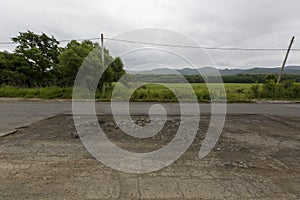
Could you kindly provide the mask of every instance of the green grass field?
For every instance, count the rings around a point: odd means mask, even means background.
[[[210,85],[213,90],[210,95],[206,84],[200,83],[185,84],[181,83],[168,83],[163,86],[159,84],[148,84],[141,87],[134,91],[131,86],[127,87],[121,86],[120,89],[115,90],[117,100],[125,100],[127,95],[131,101],[151,101],[174,102],[179,100],[186,101],[194,100],[196,97],[199,102],[209,102],[211,95],[217,100],[224,100],[220,98],[225,95],[222,92],[222,84],[212,84]],[[71,99],[73,90],[71,87],[67,88],[52,87],[40,88],[18,88],[7,86],[2,86],[0,89],[0,97],[10,97],[31,98],[54,99]],[[251,95],[251,89],[253,85],[258,85],[261,91],[264,85],[260,84],[247,84],[225,83],[226,98],[227,102],[250,102],[256,99],[264,99],[261,97],[256,98]],[[112,91],[115,84],[106,88],[106,92],[98,91],[95,95],[96,99],[100,101],[109,101],[112,96]],[[189,90],[190,86],[192,87],[196,96],[193,96]],[[277,99],[280,100],[291,100],[283,97]],[[300,84],[296,84],[296,87],[300,88]],[[295,98],[292,100],[299,100],[300,98]],[[176,93],[177,97],[173,94]]]
[[[140,99],[144,99],[149,101],[153,101],[157,100],[158,101],[162,99],[166,101],[177,101],[176,97],[165,87],[155,84],[150,84],[145,87],[138,90],[133,94],[131,99],[135,101],[139,101]],[[225,89],[228,102],[250,102],[249,95],[250,89],[253,84],[225,84]],[[198,101],[203,102],[210,102],[210,94],[207,85],[202,83],[193,83],[191,85],[197,97]],[[187,89],[186,84],[175,84],[172,83],[168,84],[164,84],[168,87],[174,90],[178,93],[182,100],[189,101],[193,98],[192,97]],[[216,97],[213,99],[218,99],[219,96],[225,96],[222,92],[222,84],[211,84],[211,95],[213,95]]]

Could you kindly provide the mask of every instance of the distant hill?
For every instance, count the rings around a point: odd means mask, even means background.
[[[210,67],[206,67],[202,68],[196,69],[189,68],[177,69],[177,70],[166,68],[159,68],[150,70],[138,71],[132,71],[128,70],[127,72],[130,74],[161,74],[159,75],[166,74],[178,74],[178,72],[184,75],[196,75],[200,73],[208,75],[213,74],[214,74],[214,68]],[[224,75],[228,75],[247,74],[279,74],[281,69],[280,67],[274,68],[265,68],[255,67],[257,68],[245,69],[219,69],[221,74]],[[300,66],[286,66],[284,70],[284,74],[296,74],[300,75]]]
[[[279,74],[281,69],[282,68],[254,68],[252,69],[246,70],[241,73],[244,74],[269,74],[274,73]],[[286,68],[285,66],[284,73],[287,74],[300,74],[300,66],[287,66]]]

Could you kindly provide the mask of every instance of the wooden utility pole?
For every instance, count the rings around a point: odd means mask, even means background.
[[[105,69],[105,65],[104,54],[104,36],[101,32],[101,55],[102,61],[103,69]],[[106,96],[105,95],[105,83],[103,83],[102,88],[102,97]]]
[[[283,74],[284,68],[288,58],[291,48],[295,38],[295,36],[293,36],[291,41],[290,42],[288,49],[286,53],[286,55],[284,59],[280,73],[278,77],[277,84],[279,84],[281,80]]]
[[[104,36],[105,35],[101,34],[101,49],[102,61],[103,67],[105,65],[104,58]]]

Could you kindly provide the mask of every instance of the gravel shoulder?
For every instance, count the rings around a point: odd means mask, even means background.
[[[4,199],[184,199],[246,199],[300,199],[300,193],[300,118],[294,117],[284,117],[269,115],[246,115],[232,114],[227,116],[222,135],[213,151],[206,158],[199,160],[198,153],[209,123],[209,115],[202,116],[197,136],[188,151],[179,159],[169,166],[158,171],[144,174],[131,174],[117,171],[105,166],[90,155],[79,139],[73,136],[75,129],[71,115],[60,115],[34,123],[26,128],[19,129],[16,133],[0,138],[0,196]],[[111,116],[100,116],[99,121],[108,137],[119,146],[130,151],[139,152],[146,152],[155,150],[168,143],[176,133],[180,120],[179,116],[170,116],[162,132],[152,138],[139,140],[127,136],[114,124]],[[133,119],[139,121],[144,120],[148,116],[137,116]]]

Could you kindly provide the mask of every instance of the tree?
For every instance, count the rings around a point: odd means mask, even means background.
[[[110,81],[117,81],[125,74],[124,65],[121,59],[119,58],[121,57],[117,57],[110,65],[109,67],[111,67],[113,72],[114,72],[113,77],[114,78]]]
[[[74,40],[69,43],[59,56],[59,65],[56,67],[61,77],[60,79],[61,81],[60,85],[65,86],[73,86],[77,74],[80,67],[84,64],[84,68],[92,75],[97,75],[104,67],[101,60],[101,49],[98,43],[93,43],[90,41],[84,41],[80,43]],[[98,88],[101,89],[105,83],[110,83],[118,80],[121,76],[125,74],[124,66],[120,58],[113,59],[113,57],[109,55],[109,52],[106,48],[104,52],[105,61],[105,65],[109,65],[103,73],[101,77],[85,77],[93,82],[98,80],[100,78],[98,85]]]
[[[266,83],[273,83],[277,82],[277,75],[273,74],[269,74],[265,76],[264,81]]]
[[[64,86],[72,86],[74,83],[78,70],[80,67],[84,60],[88,55],[95,47],[95,46],[92,42],[88,41],[84,41],[80,43],[74,40],[67,44],[67,45],[60,55],[58,57],[59,63],[56,68],[59,74],[60,78],[59,85]]]
[[[105,83],[109,83],[118,81],[125,73],[125,70],[123,69],[124,65],[122,61],[119,57],[116,57],[113,61],[109,61],[111,62],[107,69],[106,70],[103,74],[102,78],[100,79],[100,83],[104,84]]]
[[[15,53],[23,57],[31,66],[31,71],[33,71],[37,74],[36,81],[37,86],[46,86],[51,84],[50,81],[49,72],[57,65],[58,61],[58,56],[60,53],[59,43],[54,37],[50,37],[43,33],[39,35],[29,31],[25,32],[20,32],[19,35],[11,39],[16,43],[19,43],[15,50]]]
[[[87,83],[91,85],[97,81],[98,85],[98,89],[102,88],[106,83],[110,83],[119,79],[125,72],[123,69],[123,64],[120,58],[114,59],[106,48],[104,50],[105,66],[109,66],[103,73],[99,81],[100,76],[99,69],[104,69],[104,68],[101,58],[101,49],[98,43],[94,43],[90,41],[79,42],[74,40],[68,43],[65,48],[58,47],[59,43],[54,37],[50,37],[43,33],[39,35],[29,31],[25,32],[20,32],[18,36],[11,39],[18,44],[14,52],[15,53],[0,52],[0,84],[10,85],[20,87],[30,87],[59,86],[73,86],[75,80],[79,69],[82,64],[86,62],[87,72],[91,72],[89,77],[87,77]]]
[[[13,53],[5,52],[0,52],[0,84],[2,84],[21,87],[32,87],[36,85],[35,80],[35,79],[37,75],[34,70],[32,70],[30,63],[25,60],[22,56]]]

